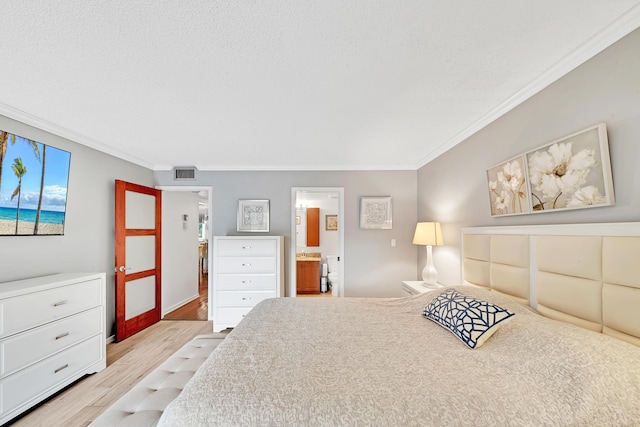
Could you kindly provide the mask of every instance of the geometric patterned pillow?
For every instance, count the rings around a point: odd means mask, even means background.
[[[430,302],[423,310],[423,315],[444,327],[453,333],[471,349],[478,348],[494,334],[500,325],[503,324],[515,314],[508,310],[494,304],[461,294],[455,290],[451,289],[444,292]]]

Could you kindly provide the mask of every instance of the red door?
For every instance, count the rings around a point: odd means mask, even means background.
[[[161,191],[151,188],[118,180],[115,180],[115,261],[116,341],[120,341],[159,321],[161,316]]]

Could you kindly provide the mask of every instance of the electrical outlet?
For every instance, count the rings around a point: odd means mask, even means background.
[[[396,239],[391,239],[391,245],[392,247],[396,247]]]

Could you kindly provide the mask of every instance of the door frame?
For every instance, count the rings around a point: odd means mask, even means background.
[[[213,214],[213,186],[194,186],[172,185],[162,185],[154,187],[157,189],[170,192],[194,192],[207,191],[208,195],[207,200],[207,206],[209,218],[207,232],[207,240],[209,243],[209,252],[207,260],[207,272],[208,270],[207,291],[209,296],[208,315],[208,320],[213,320],[213,304],[211,304],[212,288],[213,277],[212,270],[213,263],[211,254],[213,238]],[[161,314],[164,316],[165,312]],[[166,262],[170,262],[167,259]]]
[[[291,187],[291,234],[289,249],[289,288],[287,297],[297,297],[296,281],[296,193],[300,191],[323,193],[338,193],[338,251],[337,255],[339,260],[338,265],[338,278],[339,282],[338,293],[339,298],[344,296],[344,266],[345,262],[344,255],[344,231],[345,227],[344,214],[344,187]]]
[[[160,321],[161,317],[161,307],[162,265],[161,253],[162,241],[162,192],[155,188],[117,179],[114,186],[115,203],[114,228],[115,232],[114,247],[115,337],[117,343]],[[126,252],[127,248],[126,241],[126,236],[155,236],[154,252],[155,264],[154,268],[129,274],[126,273]],[[154,290],[155,306],[147,311],[126,319],[126,297],[127,283],[148,277],[154,277]],[[127,228],[127,199],[126,195],[127,191],[146,195],[154,197],[154,228],[137,229],[133,228]]]

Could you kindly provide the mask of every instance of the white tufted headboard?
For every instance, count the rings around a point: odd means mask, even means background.
[[[571,323],[627,341],[640,346],[640,223],[602,223],[500,227],[475,227],[462,229],[462,277],[465,284],[482,287],[510,296],[522,304],[529,305],[544,316]]]

